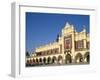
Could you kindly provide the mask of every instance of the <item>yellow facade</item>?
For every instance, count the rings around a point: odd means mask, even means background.
[[[90,61],[90,55],[89,50],[90,40],[89,35],[86,31],[85,26],[83,26],[83,30],[81,32],[77,32],[77,31],[74,26],[68,23],[67,22],[65,26],[61,31],[61,36],[60,34],[56,41],[53,42],[45,45],[43,45],[39,47],[38,46],[35,50],[35,53],[30,57],[32,58],[27,58],[26,61],[27,63],[31,63],[33,65],[43,65],[48,64],[48,65],[52,64],[50,65],[57,64],[55,65],[59,64],[57,65],[61,64],[59,65],[64,64],[77,64],[81,63],[79,64],[89,63]]]

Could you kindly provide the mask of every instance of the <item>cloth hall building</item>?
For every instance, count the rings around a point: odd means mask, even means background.
[[[29,65],[53,65],[57,64],[55,65],[68,64],[83,64],[88,63],[89,65],[90,59],[90,54],[89,50],[90,46],[90,40],[89,33],[87,33],[87,32],[84,26],[83,25],[83,30],[81,32],[77,32],[77,31],[74,26],[75,25],[72,25],[68,23],[67,22],[65,26],[61,31],[61,35],[58,36],[56,41],[45,45],[43,45],[39,47],[35,48],[35,53],[31,55],[33,56],[26,58],[26,64]]]

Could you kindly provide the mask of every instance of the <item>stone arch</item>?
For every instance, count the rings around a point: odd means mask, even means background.
[[[52,62],[53,64],[56,63],[57,65],[57,60],[56,56],[53,56],[52,58]]]
[[[49,63],[50,65],[51,61],[51,57],[48,57],[47,59],[47,63]]]
[[[61,64],[63,63],[63,58],[60,54],[58,57],[58,63]]]
[[[75,57],[75,62],[78,63],[83,62],[83,57],[81,53],[77,53],[77,55]]]
[[[44,57],[43,59],[43,63],[46,64],[46,58]]]
[[[29,60],[29,64],[31,67],[33,62],[32,59]]]
[[[34,64],[35,60],[33,57],[33,62]]]
[[[42,63],[42,58],[39,58],[39,63]]]
[[[37,57],[36,59],[36,63],[38,63],[39,62]]]
[[[30,63],[34,62],[32,60],[32,59],[30,59]]]
[[[86,52],[84,55],[84,61],[89,63],[90,61],[90,56],[89,52]]]
[[[26,64],[29,65],[30,64],[30,60],[27,60]]]
[[[65,63],[67,64],[68,63],[72,63],[72,58],[70,54],[67,54],[65,57]]]

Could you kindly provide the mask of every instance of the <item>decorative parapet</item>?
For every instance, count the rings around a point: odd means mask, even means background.
[[[53,45],[57,45],[58,43],[59,42],[55,42],[51,43],[44,45],[38,47],[35,49],[39,49],[45,47],[49,47]]]

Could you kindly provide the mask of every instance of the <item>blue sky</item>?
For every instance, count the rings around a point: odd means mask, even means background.
[[[86,27],[87,32],[89,33],[89,17],[90,19],[89,15],[82,15],[66,14],[60,14],[56,13],[58,14],[44,13],[40,13],[26,12],[26,51],[29,51],[27,52],[32,53],[34,51],[35,47],[37,47],[41,45],[47,44],[54,41],[57,37],[57,33],[58,34],[60,33],[62,28],[65,26],[66,22],[70,22],[69,23],[74,25],[75,29],[79,32],[83,29],[83,25],[87,26]]]

